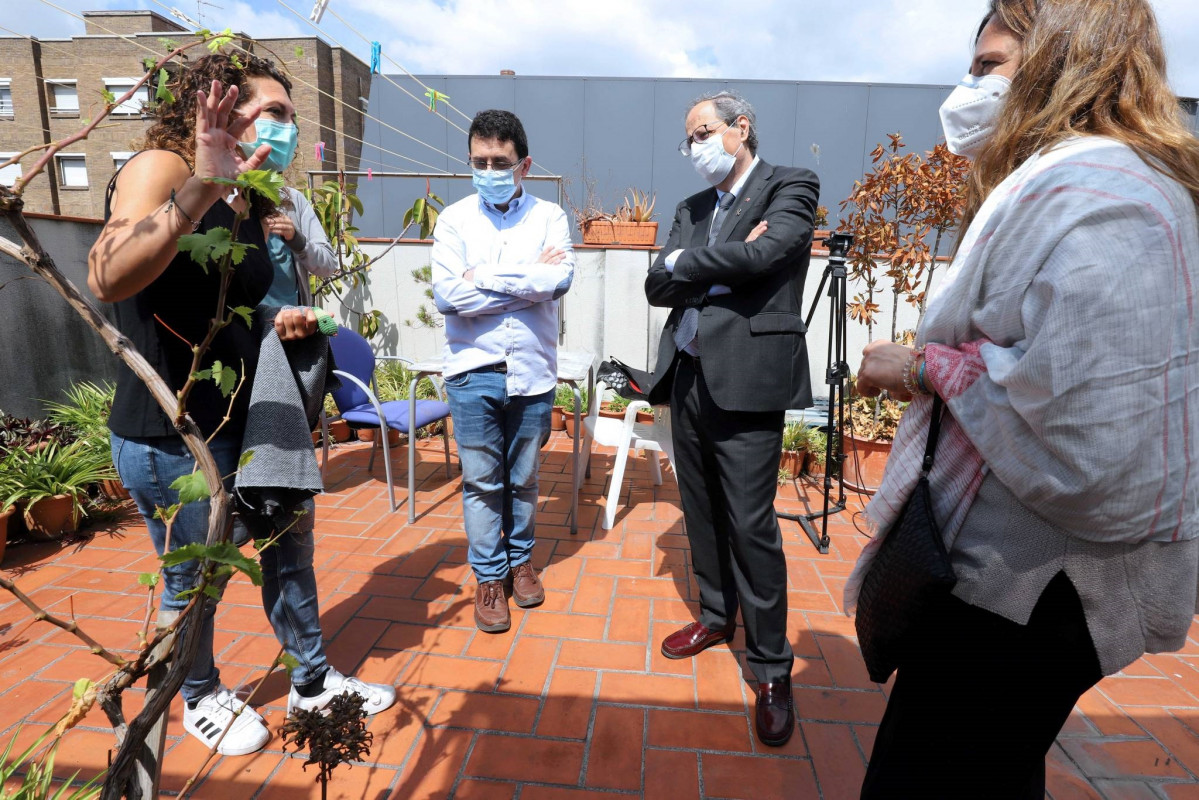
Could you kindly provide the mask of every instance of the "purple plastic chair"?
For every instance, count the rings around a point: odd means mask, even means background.
[[[392,513],[398,508],[395,498],[387,429],[393,429],[408,436],[409,471],[408,476],[409,522],[415,522],[415,430],[451,416],[440,387],[434,384],[439,400],[415,400],[415,385],[411,386],[410,400],[380,402],[376,396],[374,376],[376,357],[367,341],[353,330],[339,325],[338,335],[330,339],[336,365],[335,374],[342,379],[342,387],[331,393],[340,415],[353,429],[373,428],[380,431],[372,447],[368,470],[372,470],[376,450],[382,441],[385,469]],[[451,477],[448,436],[443,436],[447,479]],[[327,452],[327,435],[324,446]],[[409,359],[397,358],[409,363]]]

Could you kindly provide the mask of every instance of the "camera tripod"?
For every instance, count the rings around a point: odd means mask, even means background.
[[[776,512],[778,518],[796,521],[821,554],[827,554],[829,549],[828,517],[846,509],[846,497],[842,466],[844,461],[843,444],[846,382],[849,376],[849,366],[846,360],[847,280],[846,254],[853,243],[853,234],[835,232],[823,241],[829,249],[828,262],[804,324],[809,329],[826,283],[830,311],[826,379],[829,389],[826,426],[825,470],[823,486],[823,510],[802,515]],[[837,501],[832,503],[834,475],[837,488]],[[819,534],[814,523],[818,519],[822,521]]]

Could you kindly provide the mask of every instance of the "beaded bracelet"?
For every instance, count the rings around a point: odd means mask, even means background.
[[[923,348],[915,348],[910,354],[903,372],[903,387],[910,395],[929,394],[922,381],[920,372],[923,368],[923,362],[921,358],[924,353]],[[917,361],[921,362],[918,367]]]

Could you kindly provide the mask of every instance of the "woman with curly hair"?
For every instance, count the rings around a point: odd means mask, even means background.
[[[929,480],[934,510],[958,581],[953,591],[930,603],[904,644],[863,787],[862,797],[1042,798],[1045,793],[1046,755],[1082,693],[1143,655],[1183,648],[1194,617],[1199,567],[1199,337],[1195,291],[1199,283],[1199,141],[1184,125],[1178,101],[1169,88],[1160,33],[1148,0],[993,0],[977,35],[971,71],[940,109],[949,148],[971,159],[964,230],[953,262],[931,300],[913,348],[877,341],[865,348],[858,391],[913,399],[900,424],[881,488],[866,511],[879,530],[847,584],[847,606],[922,472],[923,453],[937,394],[946,408]]]
[[[174,391],[182,388],[192,371],[192,345],[203,341],[214,315],[226,313],[217,304],[221,275],[210,264],[206,270],[177,248],[181,235],[221,227],[232,230],[238,213],[247,213],[238,230],[238,240],[252,246],[235,269],[226,298],[227,307],[258,307],[272,285],[274,271],[266,245],[274,204],[260,195],[238,195],[213,179],[232,179],[249,170],[286,167],[297,136],[289,82],[270,61],[251,56],[210,55],[185,68],[176,80],[176,102],[164,106],[146,136],[146,148],[129,160],[110,182],[106,223],[89,256],[89,286],[99,299],[113,303],[119,327]],[[193,471],[195,463],[171,421],[138,378],[122,364],[110,420],[114,458],[122,480],[139,507],[158,555],[187,544],[205,542],[208,525],[208,501],[183,504],[169,529],[154,513],[179,502],[172,481]],[[374,714],[395,702],[394,688],[345,677],[327,663],[322,640],[313,565],[313,533],[290,530],[262,552],[264,606],[279,641],[296,661],[287,709],[322,709],[335,695],[347,690],[364,696],[366,712]],[[270,735],[261,717],[222,685],[213,657],[215,601],[205,608],[201,645],[183,686],[185,730],[209,746],[220,740],[219,752],[226,755],[250,754],[264,746]],[[230,484],[237,469],[249,399],[249,390],[238,392],[231,405],[212,381],[199,381],[191,393],[187,410],[203,433],[220,470]],[[259,341],[247,326],[236,320],[218,332],[200,367],[209,369],[215,361],[243,369],[248,388],[256,367]],[[162,622],[176,617],[189,601],[178,596],[197,584],[198,562],[163,568]],[[300,339],[315,332],[316,320],[311,308],[281,310],[273,322],[281,340]]]

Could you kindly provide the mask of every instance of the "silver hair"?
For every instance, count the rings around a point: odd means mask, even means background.
[[[749,123],[749,127],[747,143],[749,150],[756,155],[758,147],[758,139],[756,127],[756,114],[752,105],[739,94],[728,90],[723,90],[702,95],[694,100],[687,108],[687,114],[698,105],[707,102],[712,102],[717,115],[722,121],[731,126],[739,116],[745,116]]]

